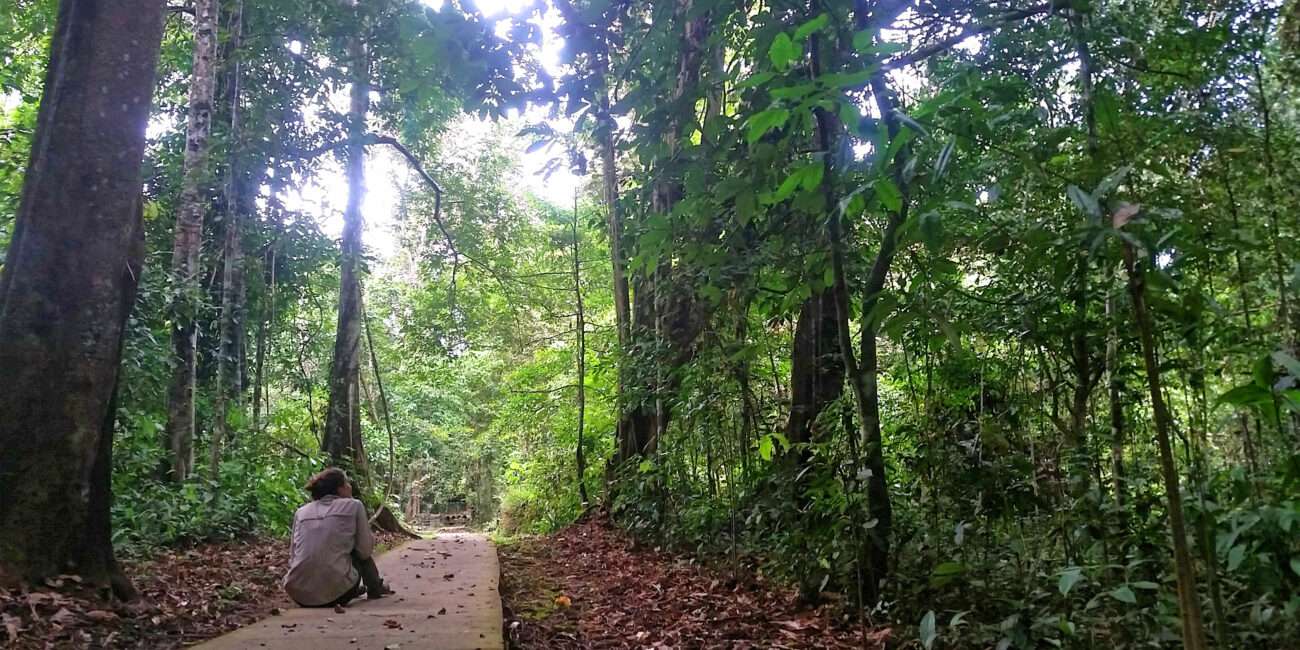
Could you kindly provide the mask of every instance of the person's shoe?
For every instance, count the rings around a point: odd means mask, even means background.
[[[388,584],[381,584],[380,591],[373,593],[367,593],[367,599],[378,599],[396,592],[386,585]]]

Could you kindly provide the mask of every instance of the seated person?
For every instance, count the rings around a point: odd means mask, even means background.
[[[297,509],[293,522],[289,569],[282,586],[295,602],[306,607],[342,606],[363,593],[375,599],[393,592],[382,582],[373,558],[373,540],[363,502],[352,498],[352,487],[345,472],[338,468],[330,468],[317,473],[305,486],[315,500]]]

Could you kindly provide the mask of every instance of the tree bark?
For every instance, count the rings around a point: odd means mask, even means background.
[[[370,86],[366,48],[359,33],[355,33],[348,38],[347,53],[353,76],[350,98],[346,171],[349,192],[345,211],[341,247],[341,269],[337,332],[330,373],[329,394],[323,448],[334,464],[351,470],[355,480],[366,477],[367,463],[361,435],[359,380],[360,370],[360,288],[358,274],[363,251],[362,246],[363,218],[361,208],[365,190],[365,169],[366,126]],[[356,0],[343,0],[344,6],[356,8]]]
[[[839,321],[833,291],[827,291],[807,299],[801,308],[795,330],[792,353],[790,382],[791,400],[785,435],[791,446],[820,440],[816,424],[821,412],[842,395],[845,369],[838,342]],[[805,452],[788,454],[787,469],[793,476],[807,463],[809,454]]]
[[[144,252],[140,171],[165,8],[159,0],[63,0],[60,4],[26,178],[5,265],[0,272],[0,364],[7,386],[0,393],[0,583],[22,578],[35,582],[60,573],[77,573],[93,581],[108,582],[121,598],[134,593],[118,566],[112,550],[110,521],[112,449],[116,391],[125,322],[134,302]]]
[[[690,359],[693,344],[703,325],[703,315],[683,277],[685,273],[667,260],[662,260],[653,273],[640,272],[634,279],[631,332],[634,343],[649,343],[654,352],[652,376],[635,388],[638,396],[637,403],[624,411],[618,428],[622,436],[613,464],[617,467],[630,458],[652,458],[657,452],[659,440],[667,429],[672,410],[670,399],[677,383],[669,369]],[[692,18],[693,0],[677,0],[674,13],[683,30],[677,79],[667,98],[666,155],[653,163],[661,170],[651,198],[653,212],[667,216],[682,198],[683,191],[676,158],[681,154],[679,138],[684,125],[693,113],[694,103],[689,96],[698,82],[705,62],[703,48],[711,27],[711,18],[708,11]]]
[[[1119,377],[1118,370],[1119,337],[1114,294],[1108,294],[1106,302],[1106,313],[1110,322],[1105,355],[1105,368],[1109,406],[1111,464],[1113,501],[1118,519],[1119,528],[1121,533],[1126,529],[1124,508],[1126,497],[1126,483],[1124,463],[1125,425],[1123,412],[1122,391],[1122,381]]]
[[[585,506],[590,502],[585,483],[586,463],[584,445],[584,428],[586,397],[585,390],[586,358],[585,318],[580,265],[580,239],[578,219],[577,198],[575,194],[574,212],[572,228],[573,240],[573,277],[576,305],[575,322],[577,351],[576,374],[576,414],[577,418],[576,435],[576,457],[577,481],[581,503]]]
[[[623,219],[618,206],[619,195],[615,140],[616,123],[610,113],[610,101],[607,95],[601,98],[602,113],[598,136],[603,172],[603,197],[608,213],[608,227],[613,278],[615,314],[618,340],[622,347],[629,343],[630,331],[629,286],[625,271],[626,260],[622,247]]]
[[[1134,319],[1137,326],[1153,411],[1156,439],[1160,457],[1160,465],[1166,496],[1176,576],[1179,607],[1183,628],[1183,645],[1186,650],[1202,650],[1207,647],[1195,576],[1188,547],[1187,533],[1182,505],[1179,479],[1170,440],[1171,417],[1164,400],[1154,334],[1154,326],[1146,301],[1144,271],[1138,267],[1137,251],[1131,244],[1124,242],[1123,252]]]
[[[866,579],[862,595],[866,601],[875,601],[887,576],[892,534],[892,508],[884,459],[879,404],[879,367],[877,343],[881,318],[873,313],[883,290],[895,254],[898,231],[907,220],[911,197],[905,169],[911,148],[905,145],[899,148],[892,162],[892,182],[901,194],[901,204],[897,210],[891,210],[881,236],[879,248],[862,286],[861,366],[855,357],[849,327],[850,309],[844,257],[844,236],[834,184],[835,161],[843,149],[837,120],[826,109],[816,110],[816,125],[820,150],[824,151],[822,189],[828,217],[828,233],[834,282],[833,288],[838,316],[838,339],[858,417],[861,458],[858,474],[865,483],[868,515],[875,524],[869,526],[861,564]],[[901,129],[897,113],[897,99],[882,73],[869,79],[869,89],[891,141],[898,137]],[[855,26],[861,31],[888,26],[891,9],[874,16],[861,1],[855,4]],[[814,76],[819,75],[823,64],[819,36],[814,34],[811,55]]]
[[[271,334],[269,330],[276,303],[276,269],[279,231],[272,241],[270,249],[264,259],[263,279],[266,287],[258,317],[259,321],[255,347],[252,417],[253,431],[261,431],[264,403],[265,363],[266,351]]]
[[[224,193],[223,279],[222,288],[214,422],[210,445],[209,473],[212,480],[217,478],[223,442],[231,437],[230,410],[242,411],[241,399],[244,383],[244,357],[245,281],[243,247],[244,222],[252,210],[252,186],[243,157],[240,116],[240,68],[236,53],[242,43],[243,22],[242,3],[236,3],[231,13],[228,31],[230,35],[223,52],[226,69],[223,86],[227,106],[228,134],[227,177]]]
[[[172,265],[173,298],[171,304],[173,363],[168,395],[168,418],[165,430],[165,446],[168,464],[164,469],[165,476],[174,482],[186,479],[192,471],[193,457],[192,445],[195,433],[195,391],[197,364],[198,313],[201,307],[200,266],[204,211],[208,186],[207,164],[214,93],[218,0],[195,0],[194,54],[190,88],[182,187],[176,221]]]
[[[1074,384],[1070,410],[1070,426],[1065,430],[1069,459],[1069,479],[1076,495],[1082,495],[1087,491],[1093,463],[1087,441],[1087,426],[1088,404],[1095,382],[1087,320],[1090,264],[1087,248],[1077,250],[1075,277],[1071,298],[1075,312],[1071,333],[1071,370],[1074,376]],[[1089,43],[1083,31],[1082,15],[1076,11],[1071,13],[1069,20],[1071,31],[1075,38],[1076,52],[1079,62],[1079,106],[1084,118],[1087,151],[1089,160],[1095,164],[1100,146],[1096,123],[1092,59]],[[1094,168],[1091,177],[1099,177]]]

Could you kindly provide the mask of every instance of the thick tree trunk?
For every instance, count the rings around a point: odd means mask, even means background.
[[[1124,260],[1135,322],[1138,330],[1152,407],[1161,470],[1166,496],[1176,576],[1179,607],[1183,628],[1183,645],[1186,650],[1203,650],[1207,646],[1195,575],[1188,547],[1187,533],[1181,499],[1180,482],[1170,441],[1171,417],[1164,400],[1154,333],[1154,326],[1146,301],[1144,271],[1138,266],[1137,251],[1127,241],[1123,246]]]
[[[843,393],[845,368],[838,344],[839,323],[834,294],[828,291],[806,300],[800,310],[794,336],[790,379],[791,401],[785,436],[791,445],[814,442],[825,438],[819,435],[817,420],[821,413]],[[804,451],[787,455],[788,470],[795,475],[807,462],[809,454]]]
[[[636,343],[649,342],[654,350],[654,373],[642,373],[650,378],[635,388],[638,398],[636,403],[625,411],[619,425],[621,440],[613,463],[616,467],[634,456],[652,458],[672,416],[670,398],[677,383],[669,369],[690,359],[693,344],[703,325],[703,314],[684,278],[687,274],[668,260],[662,260],[653,273],[639,273],[635,281],[631,334]],[[708,11],[692,18],[693,0],[676,0],[675,19],[682,26],[683,34],[676,83],[667,96],[666,155],[653,163],[663,170],[652,193],[651,210],[658,214],[668,215],[683,196],[680,174],[674,171],[681,163],[675,160],[681,153],[679,137],[694,108],[691,98],[705,61],[703,48],[711,27],[711,18]]]
[[[201,303],[200,264],[204,212],[208,183],[207,163],[214,96],[218,0],[195,0],[194,52],[183,168],[183,181],[176,221],[172,265],[173,296],[171,305],[173,364],[168,396],[168,418],[165,430],[165,446],[168,464],[164,469],[165,477],[175,481],[185,480],[192,470],[193,456],[192,446],[195,433],[195,389],[197,366],[197,320]]]
[[[332,464],[351,469],[354,480],[364,480],[368,469],[361,436],[360,399],[360,287],[358,273],[363,253],[362,246],[363,217],[361,211],[365,188],[365,139],[370,87],[366,48],[359,33],[348,38],[347,53],[353,76],[350,101],[346,171],[349,192],[345,211],[341,247],[341,271],[337,331],[329,382],[329,398],[322,450],[329,454]],[[355,7],[355,0],[344,0],[344,6]],[[358,493],[365,494],[366,485]]]
[[[63,0],[60,4],[30,158],[13,235],[0,279],[0,366],[7,382],[0,394],[0,583],[23,577],[34,582],[61,573],[76,573],[93,580],[110,582],[119,596],[128,598],[133,592],[115,563],[110,534],[112,443],[116,389],[124,326],[135,297],[144,247],[141,216],[140,171],[165,8],[160,0]]]

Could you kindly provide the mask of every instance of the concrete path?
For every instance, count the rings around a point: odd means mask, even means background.
[[[330,608],[294,608],[195,647],[201,650],[236,650],[270,648],[290,650],[424,650],[499,650],[503,648],[501,603],[498,591],[499,568],[494,547],[484,536],[464,533],[443,533],[434,539],[415,540],[376,559],[382,577],[397,593],[376,600],[356,599],[341,614]]]

